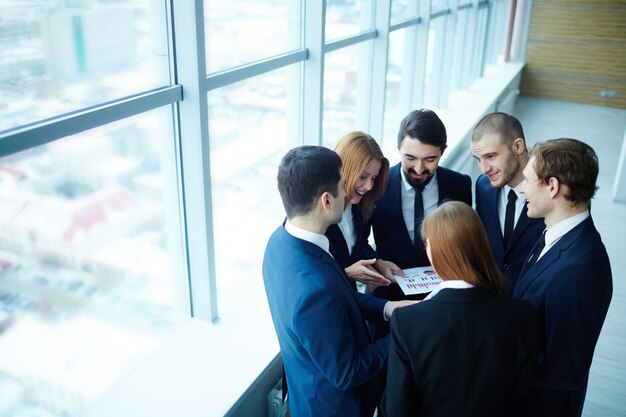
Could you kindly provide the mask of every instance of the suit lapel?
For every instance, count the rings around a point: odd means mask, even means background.
[[[397,229],[400,233],[404,233],[405,237],[409,239],[410,242],[413,242],[413,237],[409,235],[403,213],[402,208],[401,191],[403,186],[401,175],[401,165],[399,162],[390,173],[390,180],[388,185],[390,196],[390,204],[392,216],[398,224]]]
[[[514,296],[521,296],[532,283],[547,269],[561,257],[562,252],[566,251],[571,245],[575,241],[581,237],[586,232],[587,228],[591,221],[590,217],[584,221],[566,234],[552,247],[528,270],[524,268],[522,271],[514,292]]]
[[[330,250],[334,257],[338,259],[349,259],[349,249],[346,242],[342,232],[337,224],[334,224],[329,226],[327,231],[327,235],[332,238],[330,241]],[[339,242],[339,244],[332,245],[332,241]]]
[[[512,235],[508,245],[505,249],[505,253],[512,247],[513,247],[515,243],[520,237],[523,233],[526,228],[530,225],[531,219],[527,215],[527,202],[526,202],[515,227]]]
[[[393,209],[393,213],[396,217],[398,216],[404,221],[402,212],[401,191],[401,187],[403,186],[401,176],[401,167],[398,163],[391,173],[389,193],[390,193],[390,205]]]
[[[502,242],[502,236],[500,224],[499,220],[497,199],[499,190],[494,188],[489,184],[489,186],[486,197],[487,197],[487,202],[485,206],[488,211],[488,217],[489,227],[500,237],[499,241]],[[503,247],[503,243],[499,246]]]

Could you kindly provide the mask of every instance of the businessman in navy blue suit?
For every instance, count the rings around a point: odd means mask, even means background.
[[[555,139],[536,145],[531,151],[531,158],[523,171],[524,179],[522,190],[528,202],[528,217],[545,219],[546,231],[541,236],[522,271],[512,297],[528,300],[535,306],[542,339],[533,390],[525,402],[524,416],[579,417],[582,413],[589,373],[594,351],[612,296],[612,274],[606,250],[589,214],[589,204],[597,188],[598,160],[594,150],[588,145],[575,139]]]
[[[341,218],[345,203],[345,179],[341,173],[341,160],[335,152],[323,147],[303,146],[291,150],[282,159],[278,173],[278,186],[288,219],[270,236],[263,262],[263,278],[272,317],[280,345],[289,394],[288,400],[291,416],[371,416],[382,395],[381,374],[386,364],[389,342],[388,337],[371,343],[364,320],[387,321],[395,308],[412,302],[387,302],[352,290],[344,271],[329,253],[329,242],[324,234],[328,226],[338,222]]]
[[[520,190],[523,179],[522,172],[530,157],[526,146],[524,134],[521,124],[516,118],[508,114],[496,112],[487,115],[475,126],[471,140],[471,149],[482,175],[477,179],[475,190],[476,210],[485,227],[492,252],[498,266],[505,277],[507,284],[507,292],[510,296],[514,288],[521,270],[533,246],[545,228],[542,218],[531,219],[527,215],[526,201]]]
[[[371,219],[377,255],[380,259],[375,263],[375,268],[388,279],[395,283],[392,273],[414,267],[430,265],[419,232],[421,220],[445,201],[454,200],[472,205],[471,177],[439,166],[440,159],[447,146],[447,138],[445,126],[438,116],[432,110],[422,109],[413,111],[402,120],[397,139],[401,162],[390,169],[387,189],[382,199],[378,201]],[[407,297],[396,284],[378,287],[373,291],[376,296],[391,300],[397,300],[411,298],[422,298],[426,295]]]

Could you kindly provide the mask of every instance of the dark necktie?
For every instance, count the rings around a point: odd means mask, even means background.
[[[524,268],[525,271],[529,270],[536,262],[545,246],[545,230],[541,235],[537,242],[529,259],[525,267]]]
[[[517,196],[514,190],[512,188],[508,194],[508,200],[506,208],[504,227],[503,239],[505,248],[506,248],[513,232],[514,226],[515,213]]]
[[[423,205],[422,192],[425,186],[418,186],[414,188],[415,192],[414,209],[414,245],[416,249],[420,250],[423,248],[423,244],[420,232],[420,228],[424,215],[424,209]]]

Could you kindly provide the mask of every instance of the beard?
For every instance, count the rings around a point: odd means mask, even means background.
[[[496,188],[502,188],[505,184],[509,184],[513,179],[516,175],[520,167],[520,162],[517,156],[512,153],[507,162],[506,169],[502,170],[502,178],[498,184],[496,184]]]
[[[413,168],[409,168],[408,171],[404,170],[405,177],[408,183],[414,188],[422,188],[426,186],[434,176],[434,173],[427,169],[422,170],[419,174]],[[426,178],[423,180],[414,179],[410,174],[421,175],[426,175]]]

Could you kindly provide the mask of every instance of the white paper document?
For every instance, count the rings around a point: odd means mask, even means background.
[[[421,267],[411,268],[403,270],[405,274],[404,277],[394,274],[396,280],[405,295],[421,294],[430,292],[442,282],[441,278],[439,277],[431,266]]]

